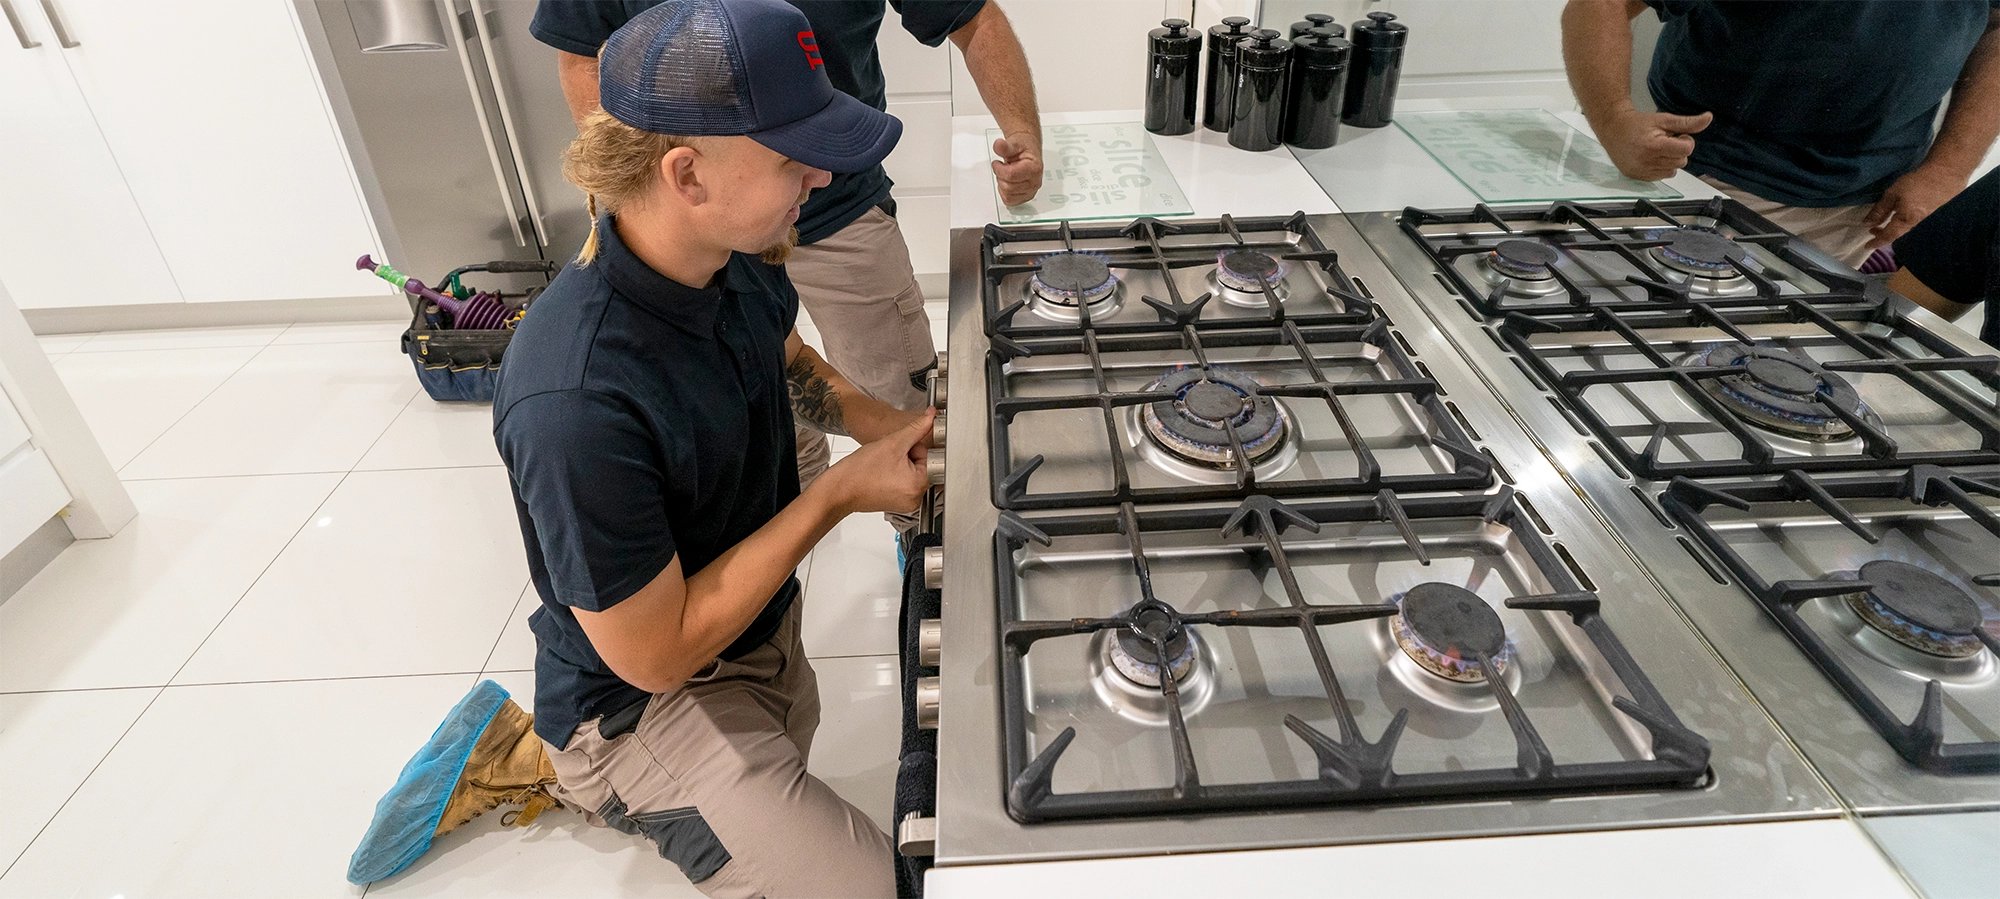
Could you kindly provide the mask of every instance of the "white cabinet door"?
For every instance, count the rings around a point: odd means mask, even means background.
[[[291,5],[281,0],[54,0],[77,46],[62,51],[187,301],[199,302],[355,296],[389,288],[371,283],[352,268],[358,255],[381,251]],[[477,152],[477,148],[439,147],[438,152]]]
[[[9,0],[19,32],[0,16],[0,275],[21,308],[180,302],[182,298],[157,245],[62,56],[65,52],[36,2]]]

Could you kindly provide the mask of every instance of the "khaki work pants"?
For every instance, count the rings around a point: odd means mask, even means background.
[[[1787,206],[1764,199],[1714,177],[1702,175],[1700,179],[1770,221],[1853,267],[1859,267],[1872,253],[1864,246],[1874,236],[1864,220],[1873,204],[1819,208]]]
[[[894,851],[888,837],[866,816],[805,769],[819,715],[817,683],[800,641],[801,605],[795,602],[772,639],[735,661],[715,660],[675,692],[655,695],[630,731],[606,739],[599,729],[604,717],[582,723],[562,751],[544,743],[559,780],[552,792],[567,805],[583,811],[591,823],[647,837],[662,857],[679,865],[696,887],[709,897],[877,897],[894,895]]]
[[[922,295],[897,220],[879,208],[873,208],[840,231],[817,242],[795,248],[785,268],[825,345],[814,347],[835,368],[869,396],[903,410],[918,410],[927,403],[921,375],[935,364],[936,355]],[[801,487],[808,485],[830,465],[830,450],[825,436],[802,422],[795,424]]]

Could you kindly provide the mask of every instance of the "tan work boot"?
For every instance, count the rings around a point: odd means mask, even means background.
[[[545,789],[557,779],[541,739],[533,731],[533,717],[510,699],[505,700],[477,741],[433,835],[440,836],[486,812],[505,805],[523,805],[522,810],[502,819],[503,826],[529,826],[543,810],[562,807]]]

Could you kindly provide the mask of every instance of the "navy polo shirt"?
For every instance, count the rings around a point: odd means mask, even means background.
[[[875,42],[885,15],[885,0],[792,0],[811,24],[832,87],[886,112],[886,85]],[[541,0],[529,29],[541,42],[572,54],[595,57],[609,35],[632,18],[664,0]],[[814,190],[804,205],[797,224],[801,243],[811,244],[837,232],[889,198],[892,182],[880,164],[860,173],[835,173],[829,186]],[[905,30],[925,45],[936,47],[980,12],[986,0],[887,0],[886,5],[895,9]]]
[[[1965,304],[1988,303],[1980,339],[1989,345],[2000,346],[2000,317],[1990,300],[2000,292],[2000,169],[1991,170],[1895,241],[1894,252],[1897,263],[1946,300]]]
[[[592,265],[568,265],[539,297],[509,345],[494,401],[495,442],[508,469],[532,579],[543,606],[528,620],[537,641],[535,731],[560,748],[579,724],[644,699],[648,694],[618,678],[593,649],[573,610],[603,611],[652,582],[677,554],[685,577],[695,573],[769,521],[799,494],[784,345],[797,317],[797,295],[782,269],[738,252],[709,285],[690,288],[659,274],[630,252],[607,217],[599,221],[601,249]],[[768,640],[799,590],[791,577],[722,657],[734,659]]]
[[[1874,203],[1894,180],[1917,166],[1927,154],[1942,97],[1951,89],[1998,3],[1987,0],[1927,0],[1923,2],[1648,0],[1664,23],[1646,83],[1659,110],[1679,114],[1714,113],[1712,125],[1694,136],[1695,148],[1686,170],[1721,179],[1765,199],[1794,207],[1831,207]]]

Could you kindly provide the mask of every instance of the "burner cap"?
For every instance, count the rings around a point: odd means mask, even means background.
[[[1178,683],[1192,671],[1195,655],[1190,632],[1180,623],[1179,616],[1168,606],[1155,600],[1146,600],[1129,612],[1129,625],[1114,632],[1111,653],[1114,668],[1134,682],[1150,687],[1160,687],[1161,657],[1154,642],[1156,638],[1164,642],[1167,659],[1166,667]]]
[[[1744,248],[1710,228],[1684,227],[1664,231],[1657,236],[1670,242],[1655,249],[1656,258],[1683,272],[1706,277],[1724,277],[1738,274],[1730,261],[1747,259],[1749,254]]]
[[[1479,682],[1485,677],[1473,657],[1484,656],[1499,670],[1509,656],[1504,625],[1491,607],[1476,594],[1462,587],[1431,581],[1411,588],[1400,600],[1400,613],[1392,620],[1397,640],[1407,655],[1428,671],[1458,682]]]
[[[1079,296],[1087,300],[1093,300],[1109,292],[1116,284],[1107,261],[1096,254],[1084,252],[1061,252],[1042,257],[1032,281],[1036,294],[1048,299],[1067,304],[1074,304]]]
[[[1286,431],[1284,416],[1274,399],[1255,394],[1260,382],[1246,373],[1219,367],[1204,369],[1190,367],[1173,370],[1148,386],[1147,391],[1171,393],[1174,398],[1152,402],[1141,409],[1141,419],[1151,439],[1180,458],[1213,467],[1232,468],[1235,464],[1227,428],[1234,426],[1237,439],[1253,464],[1280,448]]]
[[[1558,258],[1557,250],[1542,241],[1510,239],[1498,242],[1489,258],[1489,263],[1497,270],[1510,276],[1528,279],[1541,279],[1553,277],[1548,269]]]
[[[1853,415],[1867,415],[1867,408],[1849,382],[1793,350],[1771,347],[1753,347],[1738,343],[1714,344],[1698,356],[1699,365],[1707,367],[1742,367],[1744,371],[1702,380],[1701,387],[1733,409],[1747,421],[1770,430],[1818,441],[1845,439],[1853,435],[1853,429],[1833,409],[1842,409]]]
[[[1260,293],[1268,286],[1274,287],[1283,279],[1284,267],[1279,260],[1268,254],[1259,251],[1246,249],[1237,249],[1222,252],[1218,258],[1217,278],[1223,285],[1244,292]]]
[[[1869,592],[1870,597],[1901,617],[1918,626],[1952,636],[1970,636],[1983,622],[1983,616],[1975,600],[1949,580],[1907,563],[1889,560],[1876,560],[1864,564],[1859,571],[1862,579],[1874,585]]]

